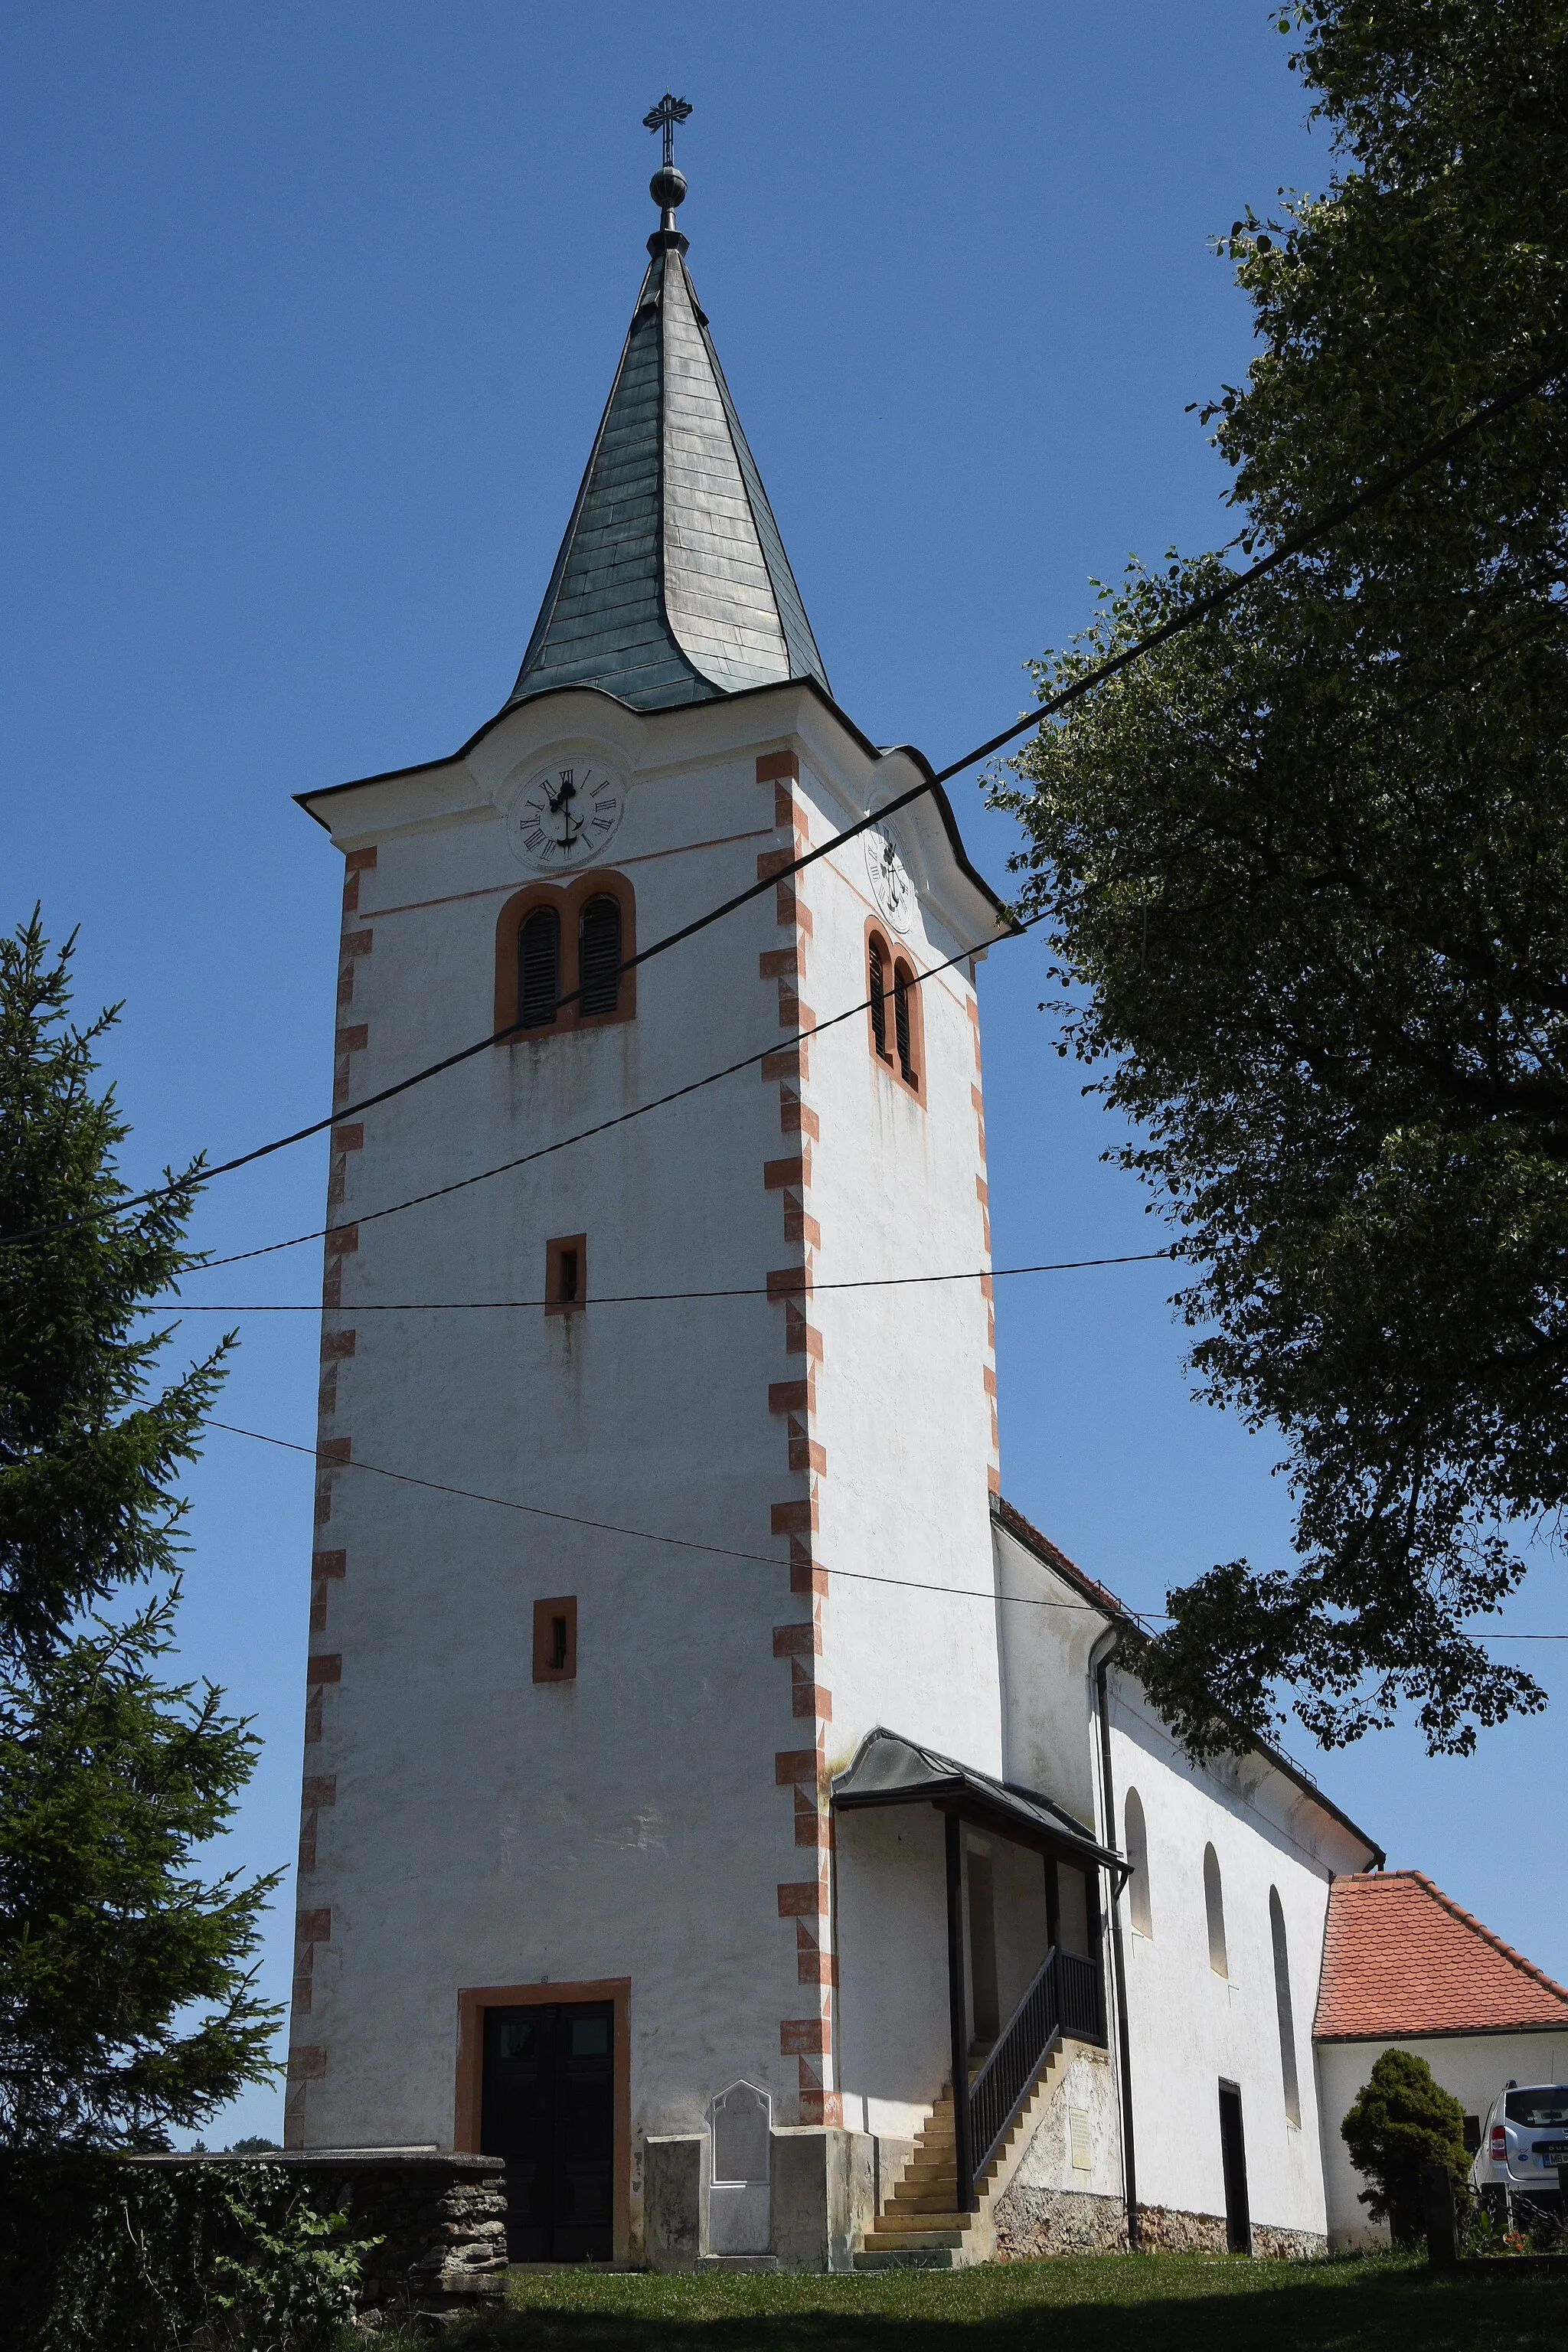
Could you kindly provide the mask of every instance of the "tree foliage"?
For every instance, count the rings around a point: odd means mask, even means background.
[[[278,2014],[257,2000],[252,1983],[258,1916],[277,1879],[202,1878],[195,1851],[226,1825],[259,1743],[210,1685],[163,1684],[158,1664],[173,1645],[184,1506],[172,1479],[194,1454],[227,1344],[154,1395],[145,1391],[164,1333],[147,1331],[145,1300],[192,1264],[180,1237],[199,1171],[188,1171],[165,1200],[125,1215],[112,1153],[126,1133],[110,1092],[93,1093],[94,1050],[114,1013],[79,1031],[68,1024],[70,949],[52,954],[37,919],[0,944],[0,2142],[17,2147],[59,2141],[157,2147],[171,2125],[192,2125],[271,2070],[266,2048]],[[152,1583],[149,1597],[129,1607],[126,1588]]]
[[[1198,1754],[1277,1725],[1281,1681],[1320,1740],[1349,1740],[1413,1700],[1432,1749],[1468,1750],[1480,1727],[1543,1703],[1528,1674],[1494,1663],[1470,1629],[1521,1577],[1521,1536],[1556,1522],[1568,1493],[1568,427],[1561,375],[1545,388],[1041,730],[994,796],[1026,824],[1025,906],[1048,918],[1064,1050],[1099,1067],[1094,1084],[1138,1130],[1121,1159],[1146,1180],[1195,1278],[1180,1296],[1204,1394],[1284,1433],[1297,1515],[1295,1563],[1221,1565],[1168,1599],[1173,1620],[1139,1669]],[[1239,221],[1222,243],[1252,306],[1260,348],[1246,379],[1205,413],[1234,476],[1245,551],[1278,542],[1521,383],[1568,363],[1568,0],[1314,0],[1296,11],[1300,66],[1343,166],[1324,194],[1282,202],[1280,222]],[[1133,565],[1075,646],[1034,666],[1041,698],[1228,576],[1224,555]]]
[[[1342,2122],[1341,2132],[1354,2167],[1370,2183],[1359,2198],[1375,2221],[1386,2222],[1395,2245],[1415,2244],[1425,2237],[1420,2178],[1425,2164],[1443,2165],[1461,2190],[1468,2182],[1470,2158],[1463,2141],[1464,2113],[1458,2102],[1436,2082],[1427,2061],[1405,2050],[1391,2047],[1381,2053],[1367,2082]]]
[[[347,2343],[365,2255],[381,2241],[351,2238],[345,2214],[317,2210],[324,2185],[280,2165],[146,2165],[93,2151],[0,2151],[0,2292],[14,2342],[41,2352],[331,2352]]]
[[[184,1506],[170,1484],[179,1465],[195,1458],[196,1432],[218,1383],[224,1348],[150,1399],[144,1384],[168,1335],[147,1327],[143,1301],[168,1289],[193,1261],[180,1244],[200,1171],[165,1171],[165,1197],[132,1213],[114,1213],[131,1191],[117,1176],[112,1155],[128,1132],[110,1089],[90,1091],[96,1046],[118,1017],[112,1007],[82,1030],[68,1023],[70,949],[52,954],[37,915],[13,937],[0,938],[0,1237],[35,1234],[40,1237],[0,1249],[0,1654],[44,1656],[76,1613],[125,1586],[173,1570]]]

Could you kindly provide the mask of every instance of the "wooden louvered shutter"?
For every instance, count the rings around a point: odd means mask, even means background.
[[[888,1057],[886,994],[886,975],[881,943],[873,937],[868,949],[868,992],[872,1032],[877,1053],[884,1058]]]
[[[615,1013],[619,1003],[622,919],[620,902],[614,895],[603,894],[589,899],[582,910],[579,933],[579,1014],[584,1016]]]
[[[912,1087],[919,1083],[912,1059],[911,1013],[910,1000],[912,977],[907,966],[900,964],[895,968],[894,992],[895,1033],[900,1069],[904,1080]]]
[[[560,916],[555,907],[544,906],[534,908],[521,925],[518,945],[519,965],[518,1011],[520,1025],[525,1029],[552,1024],[556,1021],[560,989]]]

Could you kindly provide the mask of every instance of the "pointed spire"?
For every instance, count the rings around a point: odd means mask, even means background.
[[[561,551],[510,702],[570,684],[596,686],[641,709],[674,707],[798,676],[827,680],[770,506],[736,413],[685,259],[689,242],[675,224],[688,184],[673,161],[673,131],[691,108],[668,92],[645,121],[664,137],[663,161],[649,184],[661,217],[616,374]]]

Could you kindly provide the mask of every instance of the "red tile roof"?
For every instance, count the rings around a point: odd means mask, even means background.
[[[1447,1896],[1425,1874],[1410,1870],[1335,1879],[1331,1889],[1314,2038],[1348,2040],[1471,2032],[1539,2027],[1568,2027],[1568,1992]]]

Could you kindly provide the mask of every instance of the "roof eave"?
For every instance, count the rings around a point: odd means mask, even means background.
[[[1560,2038],[1568,2031],[1568,2014],[1554,2021],[1535,2020],[1515,2022],[1488,2022],[1473,2025],[1450,2025],[1410,2027],[1391,2025],[1340,2032],[1313,2029],[1311,2039],[1317,2044],[1396,2042],[1482,2037],[1486,2036],[1542,2034]]]
[[[461,762],[502,722],[516,712],[558,696],[593,694],[650,722],[667,714],[640,709],[600,686],[575,683],[548,688],[517,701],[509,700],[458,749],[447,755],[294,794],[293,800],[327,830],[331,829],[312,803],[369,786],[431,772]],[[776,680],[713,698],[731,705],[765,695],[804,689],[814,696],[870,759],[877,761],[896,750],[904,753],[928,781],[936,774],[927,758],[914,746],[879,747],[862,731],[817,678],[808,674],[785,680]],[[932,782],[932,795],[957,866],[966,880],[983,895],[1004,922],[1004,936],[1016,933],[1023,929],[1007,906],[968,859],[952,805],[944,788]],[[673,706],[684,713],[694,705]]]
[[[1001,1496],[992,1496],[992,1513],[1008,1533],[1080,1594],[1116,1629],[1135,1633],[1143,1631],[1127,1606],[1069,1560],[1065,1554]],[[1382,1870],[1386,1861],[1385,1852],[1295,1763],[1269,1742],[1244,1734],[1245,1745],[1235,1751],[1237,1755],[1258,1754],[1365,1848],[1369,1857],[1362,1871]],[[1136,1678],[1136,1668],[1123,1660],[1118,1669]]]

